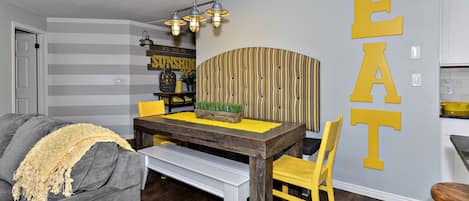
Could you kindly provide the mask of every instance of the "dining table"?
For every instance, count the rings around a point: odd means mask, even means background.
[[[200,145],[249,156],[250,195],[250,201],[268,201],[272,200],[272,195],[273,181],[272,177],[273,169],[273,159],[274,155],[283,151],[287,154],[293,156],[298,157],[302,157],[302,147],[306,129],[305,124],[288,122],[276,122],[280,125],[261,133],[214,125],[203,124],[173,119],[165,118],[165,114],[152,116],[134,118],[133,123],[134,130],[135,148],[141,149],[145,147],[144,140],[144,135],[164,135],[176,140]]]

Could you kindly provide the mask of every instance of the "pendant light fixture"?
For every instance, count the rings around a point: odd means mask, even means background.
[[[212,23],[215,28],[217,28],[221,26],[222,17],[225,17],[229,15],[229,11],[223,8],[220,2],[220,0],[215,0],[214,4],[213,4],[212,8],[206,10],[205,13],[207,15],[211,16]]]
[[[197,6],[196,0],[194,0],[193,2],[193,6],[190,15],[184,16],[183,18],[184,20],[189,22],[190,30],[193,32],[198,32],[200,29],[200,22],[203,22],[207,20],[207,18],[206,18],[202,15],[201,14],[198,9]]]
[[[144,47],[144,46],[148,45],[149,46],[153,45],[154,43],[150,38],[149,33],[148,35],[147,31],[143,31],[142,34],[142,39],[139,40],[140,44],[140,46]]]
[[[174,12],[171,19],[166,21],[164,25],[171,26],[172,35],[174,36],[178,36],[180,33],[180,27],[186,25],[186,22],[180,18],[177,14],[177,10],[176,12]]]
[[[187,25],[186,21],[189,22],[189,29],[193,32],[198,32],[200,29],[200,23],[205,21],[208,19],[199,12],[198,7],[207,5],[212,4],[212,8],[205,10],[205,14],[211,17],[212,24],[216,28],[220,27],[223,19],[222,18],[229,15],[229,11],[223,8],[221,4],[220,0],[214,0],[208,1],[197,5],[197,0],[193,0],[193,6],[177,10],[173,14],[170,20],[165,21],[165,25],[170,26],[171,30],[173,36],[179,36],[181,31],[181,26]],[[187,10],[191,10],[189,14],[183,17],[183,21],[177,14]]]

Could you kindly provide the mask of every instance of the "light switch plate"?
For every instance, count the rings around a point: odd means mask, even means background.
[[[421,47],[419,46],[411,46],[410,58],[413,59],[420,59],[421,57]]]
[[[416,87],[422,86],[422,74],[420,73],[412,73],[411,76],[412,77],[411,86]]]

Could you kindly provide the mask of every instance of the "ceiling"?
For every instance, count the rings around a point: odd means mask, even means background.
[[[189,0],[4,0],[21,8],[28,10],[38,15],[48,17],[81,18],[117,19],[125,19],[148,23],[159,24],[165,19],[171,18],[172,11],[192,6],[193,1]],[[203,1],[199,0],[198,3],[206,2],[209,0]]]

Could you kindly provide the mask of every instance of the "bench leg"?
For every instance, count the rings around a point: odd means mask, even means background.
[[[143,176],[142,181],[141,190],[144,190],[148,174],[148,156],[143,156],[144,158],[144,163]]]
[[[248,196],[249,196],[249,184],[247,181],[247,184],[242,184],[245,186],[239,186],[239,187],[224,183],[224,201],[246,201]]]

